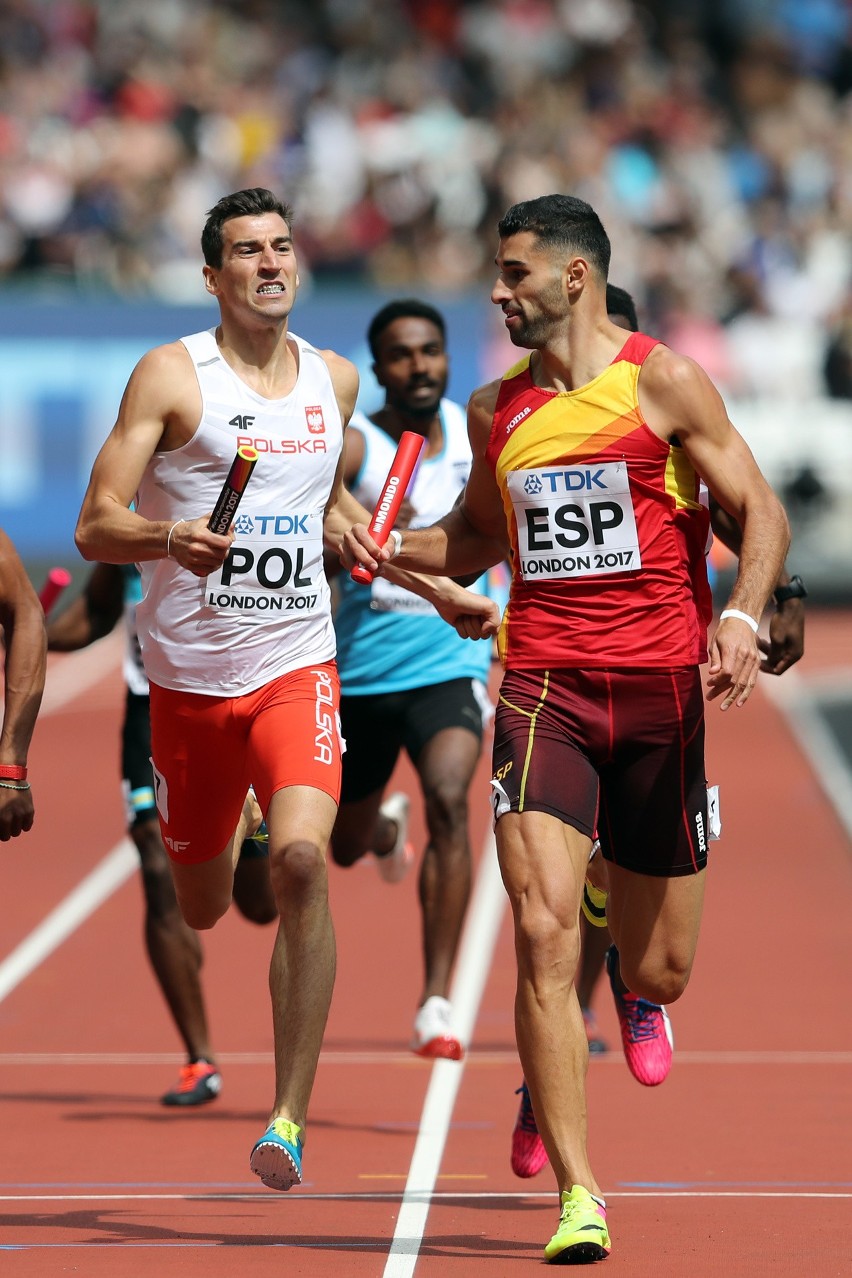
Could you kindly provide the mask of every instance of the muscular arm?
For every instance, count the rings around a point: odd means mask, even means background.
[[[109,564],[97,564],[90,575],[83,592],[58,616],[49,622],[47,629],[48,650],[62,652],[73,651],[85,647],[111,632],[121,615],[123,603],[123,583],[121,566]]]
[[[759,621],[779,575],[789,546],[789,531],[785,511],[760,471],[747,444],[728,419],[722,399],[704,372],[692,361],[661,347],[653,351],[642,371],[639,383],[639,403],[649,427],[667,441],[675,432],[691,462],[724,509],[736,519],[743,533],[736,579],[726,608],[738,610]],[[760,652],[755,634],[747,623],[733,617],[721,623],[711,641],[707,699],[722,697],[722,709],[743,705],[750,695],[760,667]]]
[[[45,621],[41,605],[10,539],[0,529],[0,620],[5,640],[5,683],[2,728],[0,732],[0,764],[26,766],[28,753],[44,688],[46,661]],[[18,790],[2,787],[0,791],[0,840],[5,841],[31,828],[33,821],[32,795],[30,789]]]
[[[146,467],[157,450],[171,450],[185,443],[197,427],[201,410],[200,395],[189,355],[179,342],[150,350],[138,364],[127,385],[116,423],[96,458],[74,536],[83,558],[116,564],[164,559],[168,550],[179,563],[197,576],[204,576],[222,565],[234,535],[221,536],[208,532],[207,521],[211,512],[190,512],[175,528],[168,545],[171,522],[148,520],[130,509]]]

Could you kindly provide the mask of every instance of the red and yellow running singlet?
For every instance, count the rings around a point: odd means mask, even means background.
[[[643,334],[632,334],[611,364],[591,382],[571,392],[556,392],[534,386],[527,356],[504,375],[498,396],[486,455],[502,495],[513,555],[512,586],[499,637],[500,656],[507,669],[640,667],[674,668],[706,661],[706,638],[712,607],[704,556],[710,514],[699,501],[699,479],[682,450],[661,440],[645,423],[637,403],[640,367],[657,342]]]

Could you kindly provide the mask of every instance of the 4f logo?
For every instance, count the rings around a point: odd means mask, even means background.
[[[325,431],[325,427],[322,406],[306,406],[305,413],[308,429],[311,434],[323,434]]]
[[[245,415],[238,414],[230,420],[229,424],[236,427],[240,430],[246,430],[253,426],[256,419],[255,416]]]

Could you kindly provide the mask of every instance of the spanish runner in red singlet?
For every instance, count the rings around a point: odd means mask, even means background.
[[[501,379],[473,393],[467,414],[474,461],[462,503],[432,527],[405,533],[391,551],[379,548],[362,524],[345,536],[345,558],[374,570],[394,554],[394,565],[455,576],[480,570],[509,553],[514,577],[499,641],[505,673],[495,727],[493,788],[498,856],[514,916],[517,961],[516,1036],[534,1113],[560,1192],[560,1220],[544,1256],[555,1264],[601,1259],[611,1251],[604,1200],[588,1159],[585,1102],[586,1038],[573,980],[579,956],[579,910],[596,813],[609,879],[607,918],[617,947],[615,979],[636,995],[660,1005],[680,997],[689,979],[702,912],[708,834],[703,759],[703,708],[698,666],[709,653],[706,695],[724,710],[745,705],[759,670],[758,621],[777,580],[789,541],[786,517],[703,369],[642,335],[629,337],[607,318],[605,293],[611,246],[596,212],[582,200],[555,194],[513,206],[499,223],[498,278],[492,292],[514,344],[532,352]],[[743,529],[737,579],[708,649],[709,594],[703,565],[708,513],[698,500],[698,473]]]
[[[606,966],[618,1018],[622,1048],[630,1073],[644,1086],[657,1086],[666,1080],[673,1060],[673,1033],[666,1008],[623,990],[611,936],[606,923],[606,893],[587,880],[585,887],[581,923],[581,957],[575,983],[591,1054],[608,1050],[598,1033],[592,1001],[595,988]],[[774,592],[775,609],[770,618],[768,639],[759,639],[763,657],[761,672],[778,676],[800,659],[804,651],[803,585],[800,578],[792,578],[785,564]],[[524,1080],[516,1093],[521,1097],[512,1131],[510,1160],[513,1172],[522,1179],[536,1176],[547,1164],[547,1154],[541,1141],[527,1086]],[[698,497],[709,509],[712,532],[705,546],[708,559],[714,536],[737,557],[740,549],[740,526],[724,511],[702,483]],[[632,297],[624,290],[608,282],[606,290],[607,316],[627,332],[638,332],[640,326]],[[711,813],[709,823],[711,840],[718,828]],[[714,798],[718,815],[718,791]]]

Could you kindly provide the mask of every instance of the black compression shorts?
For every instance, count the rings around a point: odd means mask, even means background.
[[[459,678],[427,687],[384,694],[363,695],[342,695],[340,702],[341,728],[346,747],[343,759],[341,803],[358,801],[383,788],[392,775],[401,749],[405,749],[415,766],[423,747],[440,731],[451,728],[463,728],[473,732],[481,742],[486,714],[490,711],[484,685],[477,679]]]

